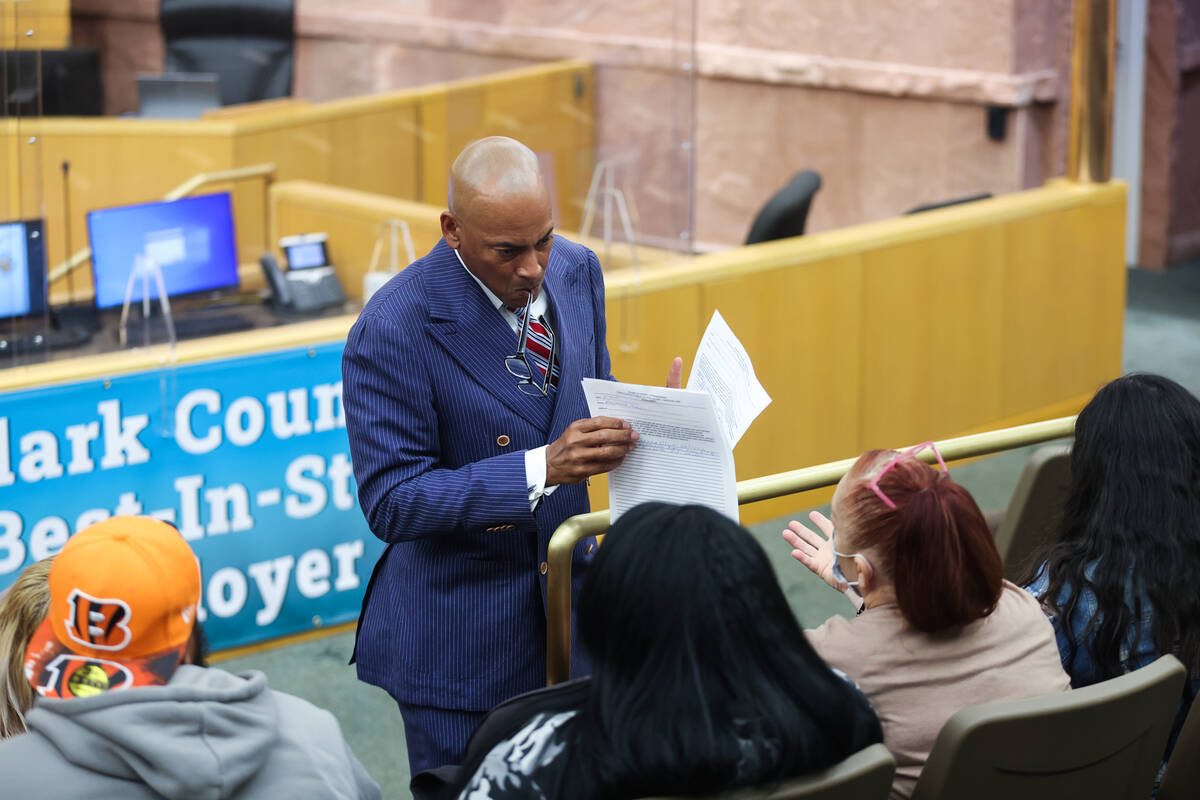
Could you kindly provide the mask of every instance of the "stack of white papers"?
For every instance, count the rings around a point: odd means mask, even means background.
[[[712,395],[716,413],[732,450],[754,420],[772,401],[758,380],[748,354],[718,311],[715,311],[703,336],[695,357],[687,386],[689,390],[703,391]]]
[[[640,503],[654,501],[708,506],[737,522],[736,479],[732,449],[762,410],[770,403],[770,398],[756,378],[749,356],[717,311],[705,332],[695,358],[687,389],[674,389],[583,379],[583,387],[592,416],[607,416],[627,420],[640,439],[619,467],[609,473],[609,498],[612,521]]]
[[[738,515],[733,457],[719,426],[710,395],[697,391],[635,385],[585,378],[583,386],[591,414],[627,420],[640,439],[621,464],[608,474],[611,517],[614,522],[626,511],[643,502],[655,501],[709,506],[736,521]]]

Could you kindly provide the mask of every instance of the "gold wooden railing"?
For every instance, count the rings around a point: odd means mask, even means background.
[[[572,610],[571,585],[572,552],[577,543],[608,528],[610,519],[609,510],[604,510],[570,517],[557,528],[549,544],[547,562],[547,683],[553,685],[569,677],[571,635],[570,622]],[[1075,417],[1072,416],[944,440],[936,443],[946,462],[992,454],[1015,448],[1073,436]],[[738,502],[744,504],[784,496],[836,484],[855,462],[857,457],[738,482]],[[921,456],[925,460],[933,460],[933,452],[927,451]]]

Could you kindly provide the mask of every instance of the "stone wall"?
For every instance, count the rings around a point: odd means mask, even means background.
[[[1141,200],[1138,264],[1147,268],[1160,269],[1200,256],[1200,0],[1150,0],[1148,21]]]
[[[1170,218],[1168,228],[1167,262],[1176,263],[1200,257],[1200,0],[1185,0],[1178,4],[1179,16],[1177,55],[1179,75],[1178,92],[1171,166]]]
[[[760,205],[797,170],[815,168],[825,180],[809,219],[809,230],[822,230],[895,215],[917,205],[983,192],[999,194],[1039,184],[1065,170],[1069,0],[793,0],[695,0],[664,0],[655,4],[637,0],[438,0],[297,0],[296,94],[317,100],[398,88],[567,57],[583,57],[595,62],[598,156],[624,158],[620,182],[628,190],[640,235],[662,242],[691,237],[703,247],[740,243]],[[102,47],[107,110],[117,112],[136,107],[135,73],[163,63],[155,0],[74,0],[76,42]],[[1008,108],[1003,138],[988,138],[987,107]],[[687,202],[687,165],[694,160],[694,206]]]
[[[488,3],[369,0],[300,0],[297,93],[319,99],[473,74],[541,59],[581,56],[597,63],[598,144],[601,154],[629,158],[639,233],[664,242],[687,232],[689,214],[694,214],[694,237],[700,245],[730,245],[742,240],[759,206],[795,172],[807,168],[819,170],[825,181],[808,221],[812,231],[896,215],[912,207],[983,192],[998,194],[1036,185],[1065,169],[1065,91],[1061,68],[1069,55],[1067,0],[944,0],[940,2],[880,2],[876,0],[807,0],[801,7],[790,0],[697,0],[694,24],[686,2],[508,0]],[[695,209],[686,208],[677,149],[695,141]],[[989,104],[1010,109],[1004,139],[990,140],[985,127]],[[694,96],[678,69],[693,60]],[[696,110],[694,135],[687,126],[693,96]]]
[[[158,22],[159,0],[72,0],[72,46],[98,48],[100,53],[105,114],[112,115],[135,111],[138,107],[136,77],[139,72],[155,73],[163,71],[164,45]]]

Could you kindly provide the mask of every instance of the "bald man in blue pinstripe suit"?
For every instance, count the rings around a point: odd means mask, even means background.
[[[442,216],[443,240],[371,297],[348,337],[343,359],[345,410],[360,504],[374,533],[388,543],[368,586],[355,649],[359,679],[385,688],[401,706],[412,774],[459,761],[471,731],[489,707],[545,683],[545,557],[550,535],[564,519],[589,509],[584,479],[617,466],[638,438],[625,421],[588,417],[580,378],[611,378],[604,312],[604,285],[599,263],[592,251],[554,235],[549,197],[534,154],[515,140],[493,137],[470,144],[452,166],[450,208]],[[536,346],[521,324],[528,317],[538,332],[552,332],[549,372],[522,368],[513,355]],[[582,542],[575,554],[576,591],[594,541]],[[678,360],[667,382],[678,386]]]

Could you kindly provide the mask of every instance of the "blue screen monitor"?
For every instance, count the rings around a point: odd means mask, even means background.
[[[0,318],[15,318],[40,315],[45,312],[46,276],[46,265],[44,227],[41,219],[0,223]]]
[[[170,297],[231,287],[238,285],[238,269],[230,193],[219,193],[176,200],[91,211],[87,216],[97,308],[109,308],[123,305],[127,286],[136,263],[157,263],[161,270],[166,291]],[[142,301],[144,283],[150,298],[158,298],[157,284],[153,272],[149,270],[146,282],[138,274],[133,281],[131,301]]]

